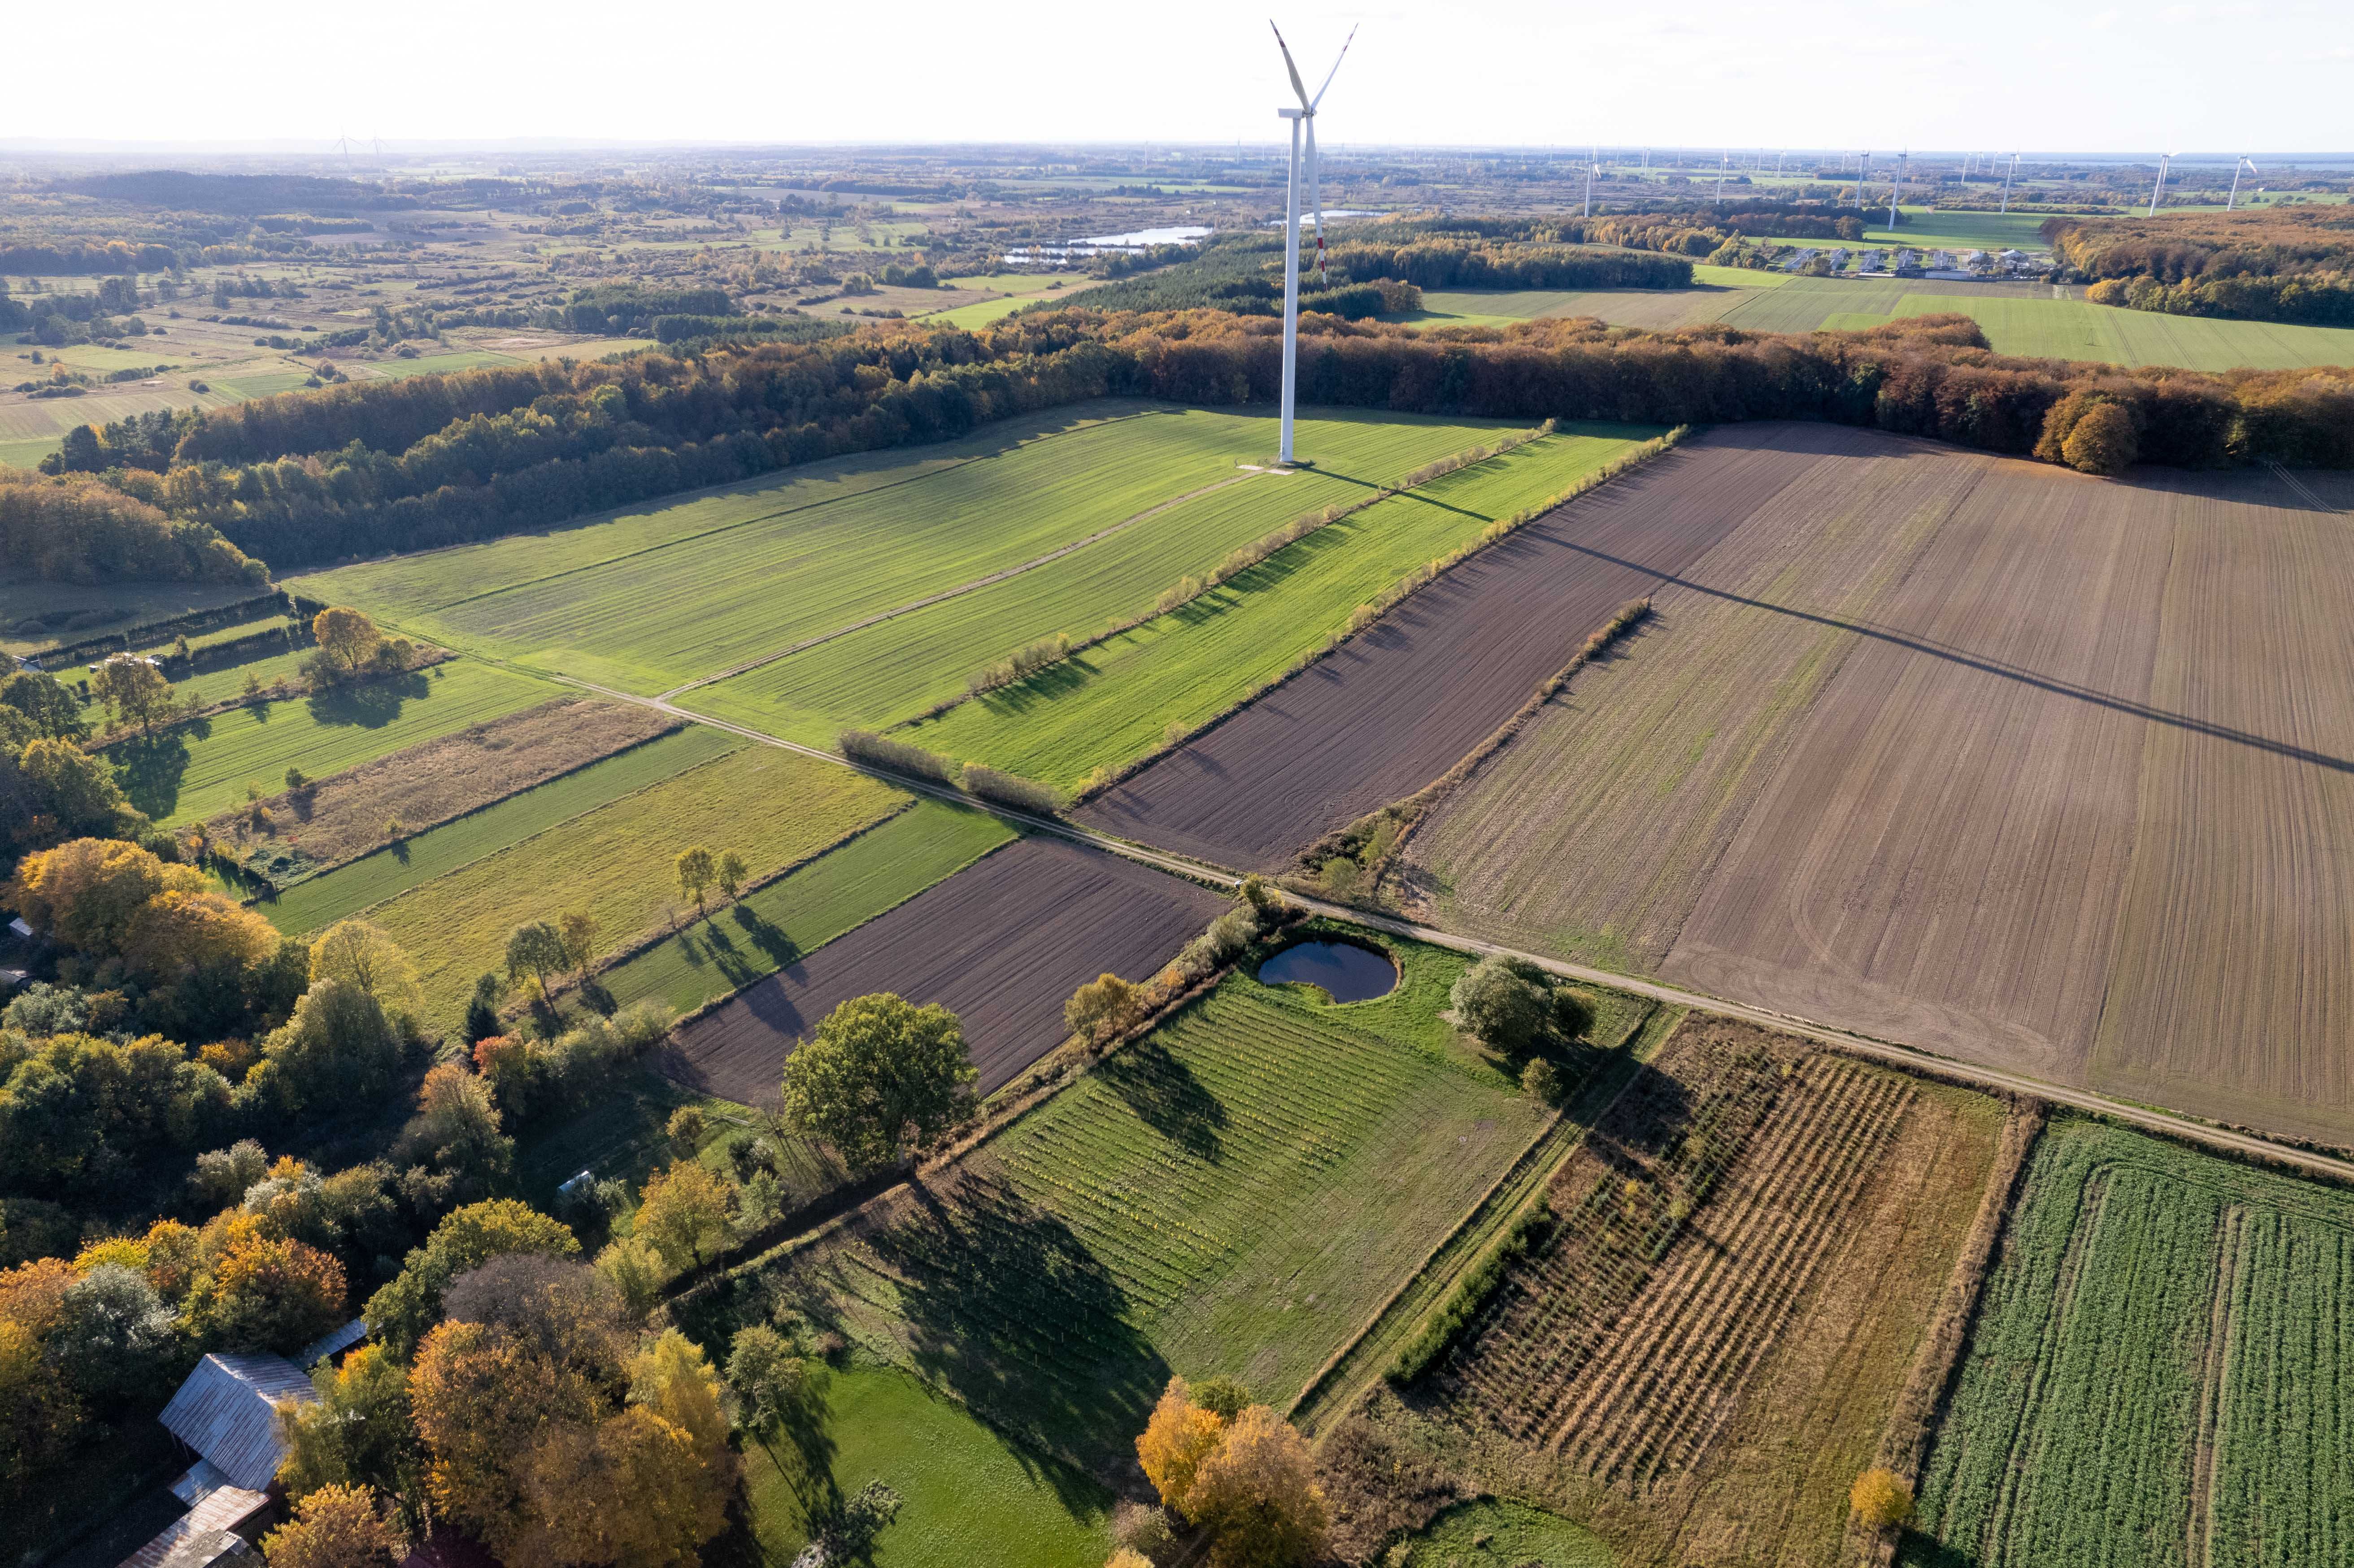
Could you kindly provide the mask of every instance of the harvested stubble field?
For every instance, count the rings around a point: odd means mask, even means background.
[[[681,897],[673,870],[674,856],[692,844],[742,853],[754,878],[806,857],[846,833],[905,808],[910,798],[862,775],[773,747],[744,746],[499,850],[367,909],[367,917],[383,927],[416,962],[430,1018],[454,1017],[480,970],[500,967],[508,932],[516,925],[584,908],[599,922],[602,951],[625,946],[675,916]]]
[[[1065,1037],[1061,1009],[1075,989],[1108,970],[1136,980],[1149,977],[1227,905],[1224,898],[1166,874],[1059,839],[1032,838],[1014,842],[779,970],[680,1029],[663,1069],[693,1087],[748,1103],[775,1103],[783,1063],[797,1043],[842,1001],[871,992],[893,991],[920,1004],[943,1003],[960,1015],[984,1095],[1004,1086]]]
[[[1903,1560],[1919,1564],[2174,1564],[2202,1568],[2346,1563],[2354,1544],[2354,1202],[2344,1194],[2084,1120],[2062,1119],[2049,1128],[2031,1167],[1972,1331],[1969,1351],[1925,1472],[1916,1532],[1908,1531]]]
[[[1729,1021],[1693,1017],[1639,1075],[1552,1180],[1552,1214],[1448,1354],[1406,1395],[1376,1397],[1369,1411],[1449,1462],[1467,1489],[1503,1489],[1546,1504],[1603,1533],[1622,1563],[1820,1563],[1838,1555],[1851,1479],[1870,1462],[1977,1207],[2001,1119],[1993,1103],[1811,1051],[1801,1043]]]
[[[1170,1372],[1234,1375],[1279,1408],[1541,1130],[1547,1117],[1495,1068],[1433,1038],[1447,986],[1465,960],[1421,948],[1401,953],[1407,983],[1381,1001],[1340,1008],[1234,976],[1140,1042],[1117,1053],[977,1152],[775,1274],[769,1289],[848,1333],[862,1347],[917,1370],[1034,1447],[1114,1479],[1134,1474],[1132,1439]]]
[[[1144,599],[1175,577],[1350,486],[1335,476],[1315,493],[1237,469],[1273,450],[1272,421],[1259,416],[1112,401],[1012,422],[959,442],[841,459],[551,532],[349,567],[295,580],[294,592],[354,604],[436,641],[640,691],[660,691],[768,655],[1066,547],[1208,486],[1235,483],[1254,501],[1226,508],[1224,530],[1204,523],[1185,533],[1193,509],[1158,513],[1066,559],[1079,568],[1068,591],[1084,591],[1098,551],[1146,543]],[[1378,481],[1487,439],[1503,427],[1401,416],[1341,414],[1309,423]],[[949,651],[949,682],[1039,633],[985,621],[968,630],[975,643]],[[1182,544],[1173,560],[1154,564],[1149,543],[1174,535]],[[1063,606],[1091,631],[1111,612]],[[903,623],[889,630],[893,648],[917,633]]]
[[[1198,726],[1306,658],[1346,626],[1351,612],[1417,567],[1472,544],[1488,524],[1558,494],[1657,429],[1591,425],[1560,432],[1436,480],[1320,529],[1177,609],[907,732],[907,738],[944,754],[987,764],[1070,789],[1100,767],[1125,765],[1160,747],[1169,726]]]
[[[237,833],[244,811],[223,813],[208,824],[214,837],[239,849],[247,867],[281,885],[385,847],[387,820],[398,820],[407,839],[676,727],[680,721],[641,705],[566,696],[347,770],[302,792],[275,794],[263,803],[281,825],[270,834]]]
[[[1013,832],[1001,818],[980,809],[926,798],[878,825],[607,970],[599,980],[620,1005],[657,999],[680,1016],[717,1001],[907,900],[1013,838]]]
[[[937,604],[846,634],[693,694],[690,705],[805,742],[829,745],[843,727],[880,727],[962,696],[977,669],[1057,633],[1079,639],[1151,612],[1159,595],[1186,575],[1205,573],[1229,553],[1312,511],[1363,500],[1378,484],[1394,482],[1421,464],[1492,441],[1505,431],[1498,428],[1381,418],[1307,421],[1299,439],[1317,443],[1319,468],[1280,475],[1228,471],[1186,498],[1163,500],[1136,524],[1045,565]],[[1254,425],[1250,438],[1272,440],[1273,432]]]
[[[1722,428],[1530,524],[1453,568],[1337,651],[1087,806],[1079,816],[1092,827],[1232,866],[1276,866],[1321,834],[1430,784],[1511,716],[1619,606],[1671,580],[1774,495],[1818,467],[1858,450],[1858,433],[1818,425],[1755,425]]]
[[[1410,846],[1407,887],[1454,924],[1979,1061],[2309,1138],[2354,1136],[2354,1067],[2334,1044],[2354,1003],[2354,876],[2331,835],[2354,811],[2354,632],[2327,607],[2354,588],[2354,536],[2274,475],[2144,473],[2117,482],[1859,433],[1860,456],[1773,501],[1655,601],[1659,624],[1579,680],[1447,803]]]
[[[544,681],[460,658],[419,672],[293,699],[259,703],[117,744],[107,750],[130,800],[164,826],[176,827],[211,818],[245,801],[248,782],[280,786],[289,766],[320,779],[384,756],[546,701],[554,690]]]
[[[314,931],[743,746],[739,738],[699,725],[677,730],[558,778],[516,790],[485,806],[299,883],[257,906],[283,932],[294,936]],[[290,852],[299,853],[311,844],[310,830],[292,832]],[[345,776],[320,786],[323,800]],[[362,808],[358,828],[365,832],[370,813]],[[390,759],[395,763],[416,753],[402,753]]]

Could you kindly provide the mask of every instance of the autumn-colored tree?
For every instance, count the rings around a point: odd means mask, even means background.
[[[125,935],[123,956],[131,971],[143,979],[164,981],[195,971],[238,975],[260,969],[275,956],[281,944],[277,931],[263,916],[215,891],[186,892],[174,889],[149,899],[134,914]]]
[[[710,850],[696,844],[680,853],[674,863],[674,870],[682,895],[694,897],[699,913],[704,909],[706,894],[716,874],[716,864]]]
[[[800,1354],[791,1341],[767,1324],[753,1324],[738,1330],[732,1340],[726,1368],[726,1382],[735,1397],[739,1425],[750,1434],[763,1434],[779,1421],[801,1420],[822,1407],[827,1374],[823,1365]]]
[[[313,634],[321,650],[334,665],[345,673],[355,673],[374,657],[383,637],[372,620],[361,610],[347,607],[331,607],[319,611],[313,620]]]
[[[872,1171],[942,1137],[972,1115],[976,1076],[957,1015],[938,1004],[919,1008],[895,994],[878,993],[844,1001],[821,1022],[812,1039],[801,1044],[786,1060],[782,1088],[785,1118],[794,1128],[831,1143],[854,1172]]]
[[[715,872],[715,879],[723,895],[731,901],[737,898],[748,876],[749,868],[743,855],[733,848],[722,853],[717,861]]]
[[[1147,1477],[1169,1509],[1189,1519],[1193,1517],[1190,1503],[1202,1466],[1222,1443],[1226,1425],[1214,1412],[1198,1406],[1184,1378],[1172,1376],[1137,1441],[1140,1460]]]
[[[1330,1514],[1316,1479],[1314,1459],[1299,1432],[1266,1405],[1246,1408],[1225,1432],[1217,1447],[1202,1461],[1187,1494],[1189,1517],[1214,1533],[1212,1561],[1221,1568],[1294,1568],[1315,1559],[1321,1551]]]
[[[613,1284],[631,1315],[642,1319],[660,1299],[663,1282],[663,1265],[659,1255],[642,1237],[631,1236],[610,1243],[598,1254],[594,1266],[599,1274]]]
[[[19,787],[14,810],[0,814],[0,831],[18,853],[45,849],[81,835],[120,840],[144,832],[149,821],[126,801],[110,762],[68,739],[43,737],[25,745],[15,759],[16,782]],[[5,776],[7,758],[0,752],[0,776]]]
[[[0,1476],[21,1477],[60,1457],[71,1443],[83,1420],[80,1404],[57,1366],[44,1355],[39,1337],[24,1323],[0,1316]]]
[[[150,900],[167,891],[193,894],[207,891],[209,884],[196,868],[169,863],[133,843],[85,837],[25,858],[7,891],[6,899],[37,928],[96,959],[122,955],[134,917]]]
[[[504,1552],[507,1560],[608,1565],[611,1568],[691,1568],[701,1544],[716,1536],[725,1524],[727,1482],[700,1458],[693,1435],[642,1405],[632,1404],[594,1425],[557,1424],[547,1430],[528,1456],[523,1494],[534,1523],[521,1552]]]
[[[1131,1025],[1142,1008],[1138,988],[1113,973],[1105,972],[1095,981],[1079,987],[1065,1005],[1066,1027],[1073,1033],[1090,1040],[1115,1033]]]
[[[311,980],[337,980],[347,981],[375,1001],[389,1015],[418,1013],[422,1002],[416,969],[404,950],[381,927],[362,919],[345,919],[331,926],[310,945],[310,972]]]
[[[735,1189],[725,1178],[693,1159],[683,1159],[649,1178],[642,1191],[633,1232],[654,1246],[674,1272],[703,1262],[705,1246],[720,1245],[730,1234],[729,1210]]]
[[[262,1538],[262,1550],[270,1568],[379,1568],[399,1560],[406,1548],[398,1531],[379,1512],[372,1493],[364,1486],[331,1484],[303,1494],[293,1503],[293,1520]]]
[[[289,1405],[285,1417],[286,1454],[279,1477],[290,1497],[299,1499],[325,1487],[376,1488],[389,1495],[406,1495],[423,1476],[423,1457],[416,1437],[409,1401],[408,1372],[377,1345],[366,1344],[348,1353],[339,1367],[323,1362],[310,1374],[319,1398],[314,1404]]]
[[[528,1551],[537,1521],[538,1495],[526,1485],[531,1456],[541,1441],[557,1429],[592,1425],[609,1407],[591,1374],[540,1353],[519,1334],[504,1325],[451,1320],[435,1327],[419,1346],[408,1385],[416,1428],[431,1458],[429,1489],[436,1507],[512,1563],[551,1560]]]
[[[441,1315],[443,1295],[452,1279],[499,1255],[520,1253],[565,1257],[578,1255],[579,1242],[567,1227],[514,1199],[495,1199],[461,1206],[440,1222],[423,1247],[411,1251],[399,1275],[370,1298],[364,1311],[376,1338],[395,1357],[407,1358]]]
[[[486,1079],[456,1063],[440,1063],[429,1070],[419,1088],[418,1112],[404,1128],[399,1147],[401,1156],[450,1181],[454,1198],[472,1200],[503,1183],[513,1164],[514,1139],[503,1133],[501,1114]]]
[[[204,1337],[230,1350],[290,1351],[325,1333],[344,1321],[346,1281],[342,1265],[335,1258],[302,1242],[255,1233],[239,1234],[211,1266],[207,1277],[200,1280],[191,1303],[191,1317]]]
[[[701,1348],[675,1329],[667,1329],[650,1348],[632,1358],[628,1366],[631,1402],[646,1408],[690,1436],[699,1458],[724,1485],[733,1483],[735,1457],[727,1443],[729,1425],[723,1408],[721,1382]]]
[[[2129,413],[2116,403],[2099,402],[2076,420],[2062,445],[2062,453],[2068,464],[2081,471],[2106,477],[2123,472],[2138,456],[2138,438]]]
[[[1154,1568],[1153,1561],[1140,1551],[1123,1546],[1115,1549],[1111,1555],[1106,1562],[1104,1568]]]
[[[576,972],[584,971],[596,956],[600,925],[589,911],[581,910],[564,914],[557,925],[568,965]]]
[[[1858,1520],[1870,1529],[1890,1529],[1911,1520],[1914,1502],[1910,1486],[1886,1467],[1873,1467],[1861,1472],[1850,1489],[1850,1506]]]
[[[122,723],[138,725],[143,732],[157,719],[171,714],[175,689],[158,669],[142,659],[120,655],[103,662],[90,679],[91,694]]]

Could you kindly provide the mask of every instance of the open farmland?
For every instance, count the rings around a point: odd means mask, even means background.
[[[228,812],[208,824],[215,838],[233,846],[248,869],[281,885],[385,847],[387,820],[402,823],[404,865],[418,853],[414,836],[676,727],[678,720],[642,705],[567,696],[393,754],[296,792],[277,793],[264,802],[280,828],[257,835],[245,810]]]
[[[1159,747],[1170,725],[1196,727],[1282,674],[1344,628],[1352,610],[1420,566],[1474,543],[1487,524],[1557,495],[1655,430],[1596,425],[1566,430],[1441,478],[1320,529],[1190,602],[1028,679],[960,705],[938,722],[913,726],[907,738],[949,756],[986,763],[1064,788],[1075,787],[1099,767],[1123,765]]]
[[[546,682],[461,658],[410,674],[383,678],[302,698],[252,704],[112,746],[107,750],[131,801],[165,826],[178,826],[212,817],[245,800],[248,782],[277,787],[290,766],[318,779],[545,701],[557,692]]]
[[[1412,846],[1407,885],[1445,919],[1978,1061],[2304,1136],[2339,1139],[2354,1128],[2354,1079],[2333,1043],[2354,994],[2354,893],[2328,826],[2354,812],[2354,662],[2343,620],[2320,608],[2354,581],[2354,539],[2275,476],[2150,473],[2115,483],[1873,436],[1849,467],[1847,493],[1792,492],[1659,598],[1660,625],[1580,679],[1447,804]]]
[[[532,538],[488,542],[299,579],[296,591],[352,603],[433,640],[641,691],[661,691],[816,639],[1117,529],[1110,536],[1051,565],[1043,588],[1025,573],[984,592],[980,609],[955,599],[917,624],[885,624],[887,641],[922,645],[931,627],[946,625],[946,645],[932,654],[953,688],[966,672],[1033,638],[1034,602],[1094,630],[1102,619],[1308,507],[1323,503],[1342,477],[1285,482],[1239,471],[1273,449],[1272,421],[1261,416],[1111,402],[1023,421],[956,444],[841,460]],[[1338,415],[1328,423],[1349,477],[1375,482],[1481,440],[1503,427],[1409,417]],[[1219,484],[1233,488],[1192,505],[1156,510]],[[844,658],[837,642],[811,652]]]
[[[695,1087],[748,1103],[774,1103],[785,1056],[839,1002],[874,991],[895,991],[919,1004],[942,1003],[960,1014],[984,1095],[1002,1086],[1065,1037],[1061,1007],[1077,987],[1107,970],[1146,979],[1227,905],[1214,894],[1134,863],[1054,838],[1016,842],[779,970],[680,1029],[667,1071]]]
[[[1762,425],[1722,428],[1532,524],[1465,561],[1329,656],[1087,806],[1080,818],[1103,830],[1235,867],[1275,865],[1326,832],[1431,783],[1511,716],[1621,603],[1650,591],[1704,554],[1760,504],[1817,468],[1861,449],[1854,433],[1823,426]]]
[[[354,834],[376,827],[378,843],[351,862],[300,881],[257,906],[284,933],[295,936],[313,932],[557,826],[746,745],[739,737],[697,725],[667,734],[557,778],[518,788],[486,805],[386,846],[381,843],[381,817],[357,801],[350,809]],[[338,795],[355,791],[365,800],[366,771],[339,777],[319,787],[320,810],[334,810]],[[287,842],[278,853],[295,855],[337,843],[335,835],[317,842],[308,823],[281,834]],[[421,747],[387,760],[404,772],[434,748]],[[338,825],[332,821],[320,833],[336,835]],[[651,711],[629,705],[632,714]]]
[[[2275,369],[2354,365],[2354,329],[2177,315],[2092,304],[2075,298],[1951,296],[1913,292],[1908,291],[1882,314],[1872,306],[1827,316],[1821,324],[1839,329],[1871,328],[1898,318],[1958,311],[1975,318],[1998,354],[2106,362],[2126,366],[2174,366],[2208,372],[2241,367]]]
[[[367,907],[367,917],[386,929],[416,962],[430,1017],[444,1018],[461,1005],[477,972],[502,962],[507,933],[516,925],[585,908],[598,922],[605,952],[626,945],[673,917],[680,904],[673,861],[690,844],[742,853],[754,878],[764,876],[906,805],[908,797],[849,770],[771,747],[744,747],[666,778]]]
[[[1839,1557],[1850,1482],[1870,1463],[1979,1202],[2002,1118],[1992,1102],[1845,1061],[1744,1024],[1691,1017],[1551,1179],[1551,1212],[1450,1350],[1405,1394],[1376,1397],[1368,1414],[1449,1459],[1470,1488],[1530,1498],[1599,1531],[1622,1563],[1819,1564]]]
[[[972,673],[1018,649],[1059,633],[1077,638],[1150,612],[1158,595],[1185,575],[1205,573],[1227,554],[1309,512],[1360,501],[1374,485],[1394,482],[1421,464],[1494,440],[1506,428],[1384,417],[1304,421],[1299,438],[1320,453],[1318,468],[1288,474],[1231,473],[1211,492],[1172,500],[1133,526],[1043,566],[916,611],[849,632],[694,694],[688,705],[807,743],[829,745],[844,726],[878,727],[963,694]],[[1262,423],[1250,433],[1271,446],[1275,432]]]
[[[1002,819],[974,807],[921,797],[906,810],[608,969],[599,980],[620,1005],[657,999],[677,1014],[688,1014],[783,968],[945,879],[1014,837]]]
[[[1424,327],[1460,324],[1500,326],[1518,321],[1556,318],[1596,317],[1610,324],[1661,330],[1712,322],[1750,295],[1747,287],[1701,287],[1689,289],[1553,290],[1426,290],[1421,312],[1385,319]],[[1757,274],[1761,281],[1781,281],[1775,274]]]
[[[2048,1129],[2012,1215],[1923,1481],[1921,1510],[1904,1560],[1923,1564],[2170,1564],[2211,1568],[2344,1563],[2354,1551],[2354,1447],[2346,1423],[2354,1401],[2354,1203],[2340,1192],[2251,1170],[2117,1128],[2066,1118]]]
[[[145,624],[239,603],[257,596],[254,585],[137,581],[88,585],[27,580],[0,582],[0,653],[26,656],[96,636],[128,635]]]
[[[1237,1377],[1279,1409],[1541,1131],[1549,1117],[1490,1065],[1432,1039],[1459,957],[1422,949],[1403,954],[1407,983],[1380,1001],[1341,1008],[1235,975],[962,1160],[774,1275],[776,1295],[838,1325],[860,1345],[919,1371],[1033,1446],[1112,1478],[1133,1474],[1132,1437],[1170,1372]]]

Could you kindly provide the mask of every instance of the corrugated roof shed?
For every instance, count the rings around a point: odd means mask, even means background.
[[[280,1401],[313,1402],[317,1396],[307,1377],[292,1362],[274,1355],[232,1356],[207,1354],[167,1404],[158,1419],[175,1436],[223,1473],[233,1487],[260,1491],[269,1487],[283,1457],[285,1445],[275,1406]]]
[[[189,1513],[169,1526],[122,1563],[121,1568],[161,1568],[179,1549],[186,1548],[183,1561],[192,1554],[199,1561],[213,1561],[225,1551],[234,1551],[217,1537],[236,1531],[270,1505],[265,1493],[230,1487],[218,1489],[207,1495]]]
[[[302,1348],[292,1358],[293,1364],[300,1369],[313,1368],[320,1361],[342,1351],[366,1338],[369,1330],[366,1319],[355,1319],[346,1324]]]

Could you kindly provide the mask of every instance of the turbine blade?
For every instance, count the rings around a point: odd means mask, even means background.
[[[1321,99],[1329,89],[1352,41],[1357,26],[1352,25],[1352,31],[1344,42],[1342,48],[1336,57],[1333,66],[1310,105],[1311,110],[1320,105]]]
[[[1270,27],[1277,37],[1291,83],[1303,109],[1312,112],[1313,107],[1280,32],[1270,19]]]

